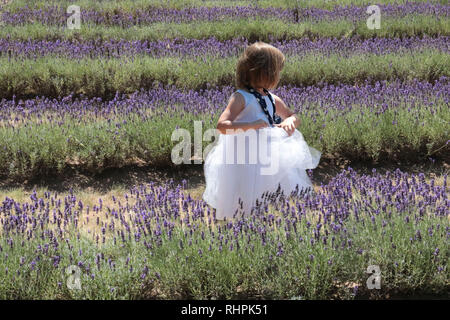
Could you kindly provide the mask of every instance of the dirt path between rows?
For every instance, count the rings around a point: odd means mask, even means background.
[[[205,183],[203,169],[203,165],[184,165],[171,169],[158,169],[147,166],[130,166],[119,169],[106,169],[101,173],[93,175],[79,172],[75,170],[68,170],[63,175],[43,176],[24,181],[0,180],[0,195],[5,191],[10,189],[19,188],[25,191],[31,191],[35,188],[44,188],[50,191],[67,192],[72,188],[74,190],[83,190],[88,192],[107,193],[113,189],[119,187],[127,189],[135,185],[145,184],[152,181],[162,185],[171,179],[177,184],[181,184],[183,180],[187,180],[187,189],[193,191],[193,196],[198,197],[204,188]],[[450,173],[450,168],[449,164],[445,162],[435,163],[431,162],[424,164],[388,164],[378,165],[359,163],[351,163],[344,161],[335,161],[323,159],[317,168],[313,170],[313,176],[312,180],[315,186],[326,184],[343,169],[351,167],[358,172],[364,174],[371,174],[374,167],[379,172],[393,171],[398,168],[405,172],[417,174],[423,172],[429,179],[442,177],[446,173]]]

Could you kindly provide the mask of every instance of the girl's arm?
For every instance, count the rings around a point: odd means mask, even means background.
[[[282,128],[290,135],[291,135],[300,124],[300,120],[298,116],[290,109],[289,109],[283,101],[277,96],[273,95],[274,97],[276,108],[277,114],[283,119],[282,123],[278,124],[275,125]]]
[[[234,130],[242,129],[244,131],[251,129],[257,129],[269,126],[266,122],[262,120],[258,120],[253,122],[243,122],[235,123],[234,121],[237,116],[245,107],[245,100],[243,96],[239,93],[234,93],[231,97],[227,107],[226,108],[219,118],[217,128],[222,134],[229,134],[234,133]]]

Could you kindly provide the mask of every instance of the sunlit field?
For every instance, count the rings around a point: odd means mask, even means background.
[[[358,0],[318,1],[265,0],[247,1],[180,0],[176,1],[122,1],[10,0],[0,9],[0,299],[332,299],[449,298],[449,238],[450,230],[448,188],[450,141],[450,22],[448,1]],[[220,222],[201,196],[205,187],[202,163],[175,165],[172,160],[172,151],[179,142],[172,138],[174,130],[184,128],[194,137],[195,126],[200,124],[202,132],[214,128],[235,87],[235,66],[245,47],[258,40],[268,42],[284,52],[286,61],[276,93],[302,120],[298,128],[309,145],[323,152],[319,168],[308,172],[315,186],[312,192],[268,193],[248,216],[238,210],[232,219]],[[375,3],[381,10],[381,28],[369,29],[367,7]],[[74,4],[81,8],[80,29],[69,29],[67,7]],[[381,288],[374,289],[367,283],[374,265],[381,271]],[[202,152],[215,141],[201,138]],[[195,153],[192,145],[192,159],[207,155]]]

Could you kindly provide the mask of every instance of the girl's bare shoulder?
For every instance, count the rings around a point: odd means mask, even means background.
[[[244,93],[243,94],[242,90],[238,90],[234,92],[233,93],[230,98],[229,103],[230,104],[232,104],[236,106],[244,108],[246,106],[247,102],[247,100]]]

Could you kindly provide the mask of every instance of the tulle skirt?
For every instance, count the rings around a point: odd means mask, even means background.
[[[284,194],[288,196],[293,190],[306,191],[312,189],[312,184],[305,169],[312,169],[318,166],[321,155],[320,151],[308,146],[301,133],[297,129],[290,137],[283,128],[275,127],[269,127],[256,130],[251,130],[240,133],[224,135],[220,134],[217,142],[208,153],[205,160],[204,169],[206,188],[203,194],[203,199],[211,206],[216,209],[216,219],[231,218],[236,212],[250,213],[252,207],[256,205],[256,201],[266,192],[275,192],[280,187]]]

